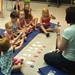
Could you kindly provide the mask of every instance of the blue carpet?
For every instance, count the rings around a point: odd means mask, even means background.
[[[24,43],[22,47],[14,53],[14,57],[15,56],[28,44],[36,35],[40,33],[40,29],[36,30],[38,31],[33,31],[32,33],[27,36],[27,41],[25,42]],[[20,72],[22,71],[14,71],[16,72],[13,71],[11,75],[24,75]],[[6,29],[1,29],[0,35],[2,35],[5,30]],[[54,28],[56,24],[52,23],[51,24],[53,28]],[[37,26],[39,27],[40,25],[38,22]],[[0,71],[0,75],[2,75],[1,70]]]
[[[70,75],[66,73],[53,67],[51,66],[46,66],[44,67],[39,68],[38,74],[39,73],[41,75],[47,75],[48,73],[52,73],[54,74],[48,74],[50,75]]]

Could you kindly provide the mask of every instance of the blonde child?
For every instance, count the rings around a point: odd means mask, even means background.
[[[30,9],[30,0],[24,0],[24,7],[25,9],[27,4],[28,5],[28,9]]]
[[[40,22],[41,26],[40,26],[42,31],[46,34],[47,37],[49,37],[49,33],[47,32],[53,32],[54,30],[54,29],[51,25],[50,23],[51,19],[56,19],[56,17],[52,16],[54,15],[49,14],[49,10],[47,8],[43,8],[42,11],[42,16],[40,18]]]
[[[7,22],[5,25],[6,30],[3,34],[3,37],[7,37],[10,42],[12,46],[17,47],[19,44],[20,46],[21,41],[22,42],[20,38],[21,38],[22,34],[21,32],[15,39],[13,32],[13,27],[11,23],[12,22]]]
[[[19,30],[24,30],[26,34],[29,34],[31,32],[32,26],[28,26],[26,23],[25,19],[25,15],[24,10],[20,10],[19,13],[19,18],[17,19],[17,23]]]
[[[2,71],[3,75],[11,75],[12,70],[16,69],[20,69],[22,66],[22,62],[24,61],[20,61],[15,65],[16,64],[12,62],[14,61],[13,58],[13,52],[19,49],[22,45],[24,40],[24,36],[21,38],[23,38],[21,43],[20,46],[19,46],[15,49],[12,45],[11,47],[10,40],[9,42],[8,38],[5,37],[5,38],[0,39],[0,53],[1,51],[0,63],[1,73]],[[21,60],[21,59],[20,58],[20,60]]]
[[[37,27],[36,27],[38,20],[38,18],[36,17],[33,18],[33,16],[31,12],[31,9],[26,8],[24,9],[25,15],[26,24],[29,25],[33,26],[34,30],[37,30]]]

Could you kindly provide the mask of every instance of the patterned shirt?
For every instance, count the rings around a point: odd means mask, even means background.
[[[8,51],[4,54],[2,53],[4,52],[1,52],[0,63],[1,72],[5,75],[11,75],[12,68],[13,62],[13,50],[15,49],[11,46]]]

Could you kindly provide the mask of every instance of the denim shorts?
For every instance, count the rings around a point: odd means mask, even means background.
[[[52,28],[54,27],[50,25],[47,25],[49,26],[43,25],[45,29]]]

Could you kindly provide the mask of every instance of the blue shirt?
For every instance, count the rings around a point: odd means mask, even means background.
[[[18,27],[16,23],[12,22],[11,22],[13,26],[13,33],[16,33],[14,34],[20,33],[18,31]]]
[[[12,68],[13,60],[13,50],[14,50],[12,46],[11,46],[8,51],[4,54],[2,53],[4,52],[1,52],[0,63],[1,72],[5,75],[11,75]]]
[[[75,24],[72,25],[64,30],[63,36],[62,37],[68,40],[68,45],[67,49],[62,52],[62,55],[67,59],[71,61],[75,61]]]

